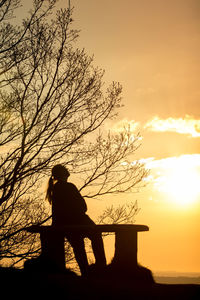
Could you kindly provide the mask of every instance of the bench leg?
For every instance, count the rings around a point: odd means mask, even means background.
[[[65,269],[65,260],[64,241],[64,235],[54,234],[51,232],[45,232],[40,234],[41,243],[42,251],[41,256],[44,261],[48,262],[49,266],[47,267],[52,268],[56,268],[60,270]]]
[[[129,230],[126,231],[116,232],[115,235],[115,254],[113,259],[113,263],[118,266],[121,267],[127,267],[133,268],[137,266],[137,232],[133,232]]]

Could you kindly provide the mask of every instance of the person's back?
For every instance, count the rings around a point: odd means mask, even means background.
[[[53,188],[52,199],[52,215],[53,225],[63,225],[82,224],[84,223],[85,215],[86,210],[87,212],[87,206],[84,199],[79,192],[75,185],[66,181],[57,181]]]

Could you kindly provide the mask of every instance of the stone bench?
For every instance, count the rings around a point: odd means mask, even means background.
[[[115,233],[115,250],[114,257],[112,261],[116,266],[120,266],[125,265],[131,268],[137,267],[137,238],[138,232],[147,231],[149,230],[148,226],[144,225],[128,224],[113,224],[111,225],[82,226],[67,226],[62,228],[51,226],[44,226],[34,225],[30,227],[26,228],[26,231],[33,233],[39,233],[41,241],[41,251],[42,257],[53,263],[63,269],[65,268],[64,237],[74,234],[87,234],[87,232],[111,233]]]

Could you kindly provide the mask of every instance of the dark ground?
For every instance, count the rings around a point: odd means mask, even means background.
[[[72,272],[68,271],[62,273],[54,272],[33,272],[29,271],[5,268],[0,268],[0,275],[1,293],[5,299],[12,299],[18,297],[25,299],[33,299],[36,297],[40,299],[62,299],[77,300],[81,299],[94,300],[107,299],[111,300],[126,299],[157,299],[168,300],[177,299],[175,300],[184,299],[192,300],[195,299],[200,299],[200,285],[188,284],[160,284],[152,282],[139,281],[135,281],[134,278],[128,278],[122,274],[119,276],[115,276],[116,274],[107,273],[110,275],[100,276],[93,274],[88,278],[83,278]]]

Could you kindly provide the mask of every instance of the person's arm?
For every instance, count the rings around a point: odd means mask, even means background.
[[[80,193],[77,188],[74,184],[70,184],[74,200],[75,202],[76,200],[77,208],[78,210],[84,213],[87,211],[87,207],[86,203],[84,199]]]

